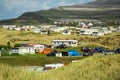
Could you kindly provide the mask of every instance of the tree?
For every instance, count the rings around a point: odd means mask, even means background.
[[[8,40],[7,45],[7,46],[10,51],[11,47],[10,42]]]

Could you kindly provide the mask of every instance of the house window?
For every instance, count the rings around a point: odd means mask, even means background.
[[[53,43],[56,44],[56,42]]]
[[[69,45],[73,44],[71,43],[73,42],[69,42]]]

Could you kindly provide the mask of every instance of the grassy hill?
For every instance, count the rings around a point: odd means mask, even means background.
[[[72,63],[66,66],[55,70],[51,70],[47,72],[43,73],[39,73],[27,71],[23,69],[20,69],[9,66],[5,64],[0,64],[0,80],[120,80],[120,67],[119,69],[120,65],[120,55],[110,55],[106,56],[98,56],[90,57],[83,59],[76,63]]]
[[[120,5],[120,0],[98,0],[88,3],[89,4],[103,5]]]
[[[26,32],[12,31],[7,30],[3,29],[0,29],[0,44],[2,48],[2,45],[6,46],[8,41],[9,41],[12,47],[16,44],[23,43],[37,43],[46,44],[50,44],[50,45],[52,44],[52,40],[59,39],[70,39],[77,40],[79,41],[78,45],[79,47],[82,46],[102,46],[111,48],[120,47],[120,32],[116,33],[112,33],[108,35],[106,35],[102,37],[92,36],[79,35],[77,34],[69,35],[65,36],[67,35],[63,35],[60,33],[51,33],[50,35],[46,35],[36,34],[31,31]]]
[[[44,10],[33,12],[28,12],[23,14],[17,18],[15,19],[10,20],[6,20],[0,21],[0,24],[34,24],[49,23],[53,23],[55,21],[74,21],[80,19],[84,19],[88,20],[90,19],[97,20],[101,20],[108,23],[109,24],[120,24],[119,20],[120,18],[119,13],[120,15],[120,6],[117,4],[120,4],[120,1],[118,0],[112,0],[114,1],[108,0],[98,0],[94,2],[93,2],[83,5],[79,5],[79,4],[71,6],[63,6],[56,8],[52,8],[48,10]],[[99,4],[101,5],[98,5]]]

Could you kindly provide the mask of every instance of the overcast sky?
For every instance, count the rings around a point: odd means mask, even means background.
[[[60,6],[70,5],[77,4],[81,4],[86,3],[90,1],[94,1],[92,0],[0,0],[0,20],[5,19],[15,18],[26,12],[29,12],[41,10],[52,8]]]

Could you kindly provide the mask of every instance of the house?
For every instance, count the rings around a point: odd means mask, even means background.
[[[34,28],[32,31],[35,33],[40,33],[40,30],[42,29],[38,28]]]
[[[88,23],[88,26],[91,27],[93,26],[93,23]]]
[[[7,29],[10,28],[15,28],[17,26],[15,25],[2,25],[2,27]]]
[[[62,33],[64,35],[70,35],[71,34],[71,30],[65,29],[67,30],[63,30]]]
[[[105,35],[106,34],[112,33],[112,30],[104,29],[102,29]]]
[[[50,30],[45,29],[41,29],[40,32],[40,34],[50,34]]]
[[[102,31],[98,31],[100,32],[94,32],[93,31],[92,36],[104,36],[104,32]]]
[[[34,47],[14,47],[16,48],[12,48],[11,51],[12,54],[18,54],[22,55],[29,54],[35,54],[35,50]]]
[[[87,25],[83,22],[79,22],[79,24],[78,25],[82,27],[82,26],[86,26]]]
[[[36,27],[33,25],[23,25],[22,28],[27,29],[32,29]]]
[[[62,31],[68,28],[64,27],[54,27],[50,29],[52,30],[50,31],[58,32]]]
[[[41,28],[46,28],[47,29],[51,27],[48,25],[42,25]]]
[[[62,44],[65,44],[67,46],[77,46],[78,42],[77,40],[53,40],[52,43],[54,46],[58,46]]]
[[[14,28],[14,30],[20,31],[21,29],[21,27],[18,27]]]
[[[92,35],[93,32],[98,32],[98,29],[81,29],[79,33],[79,34],[86,35]]]

